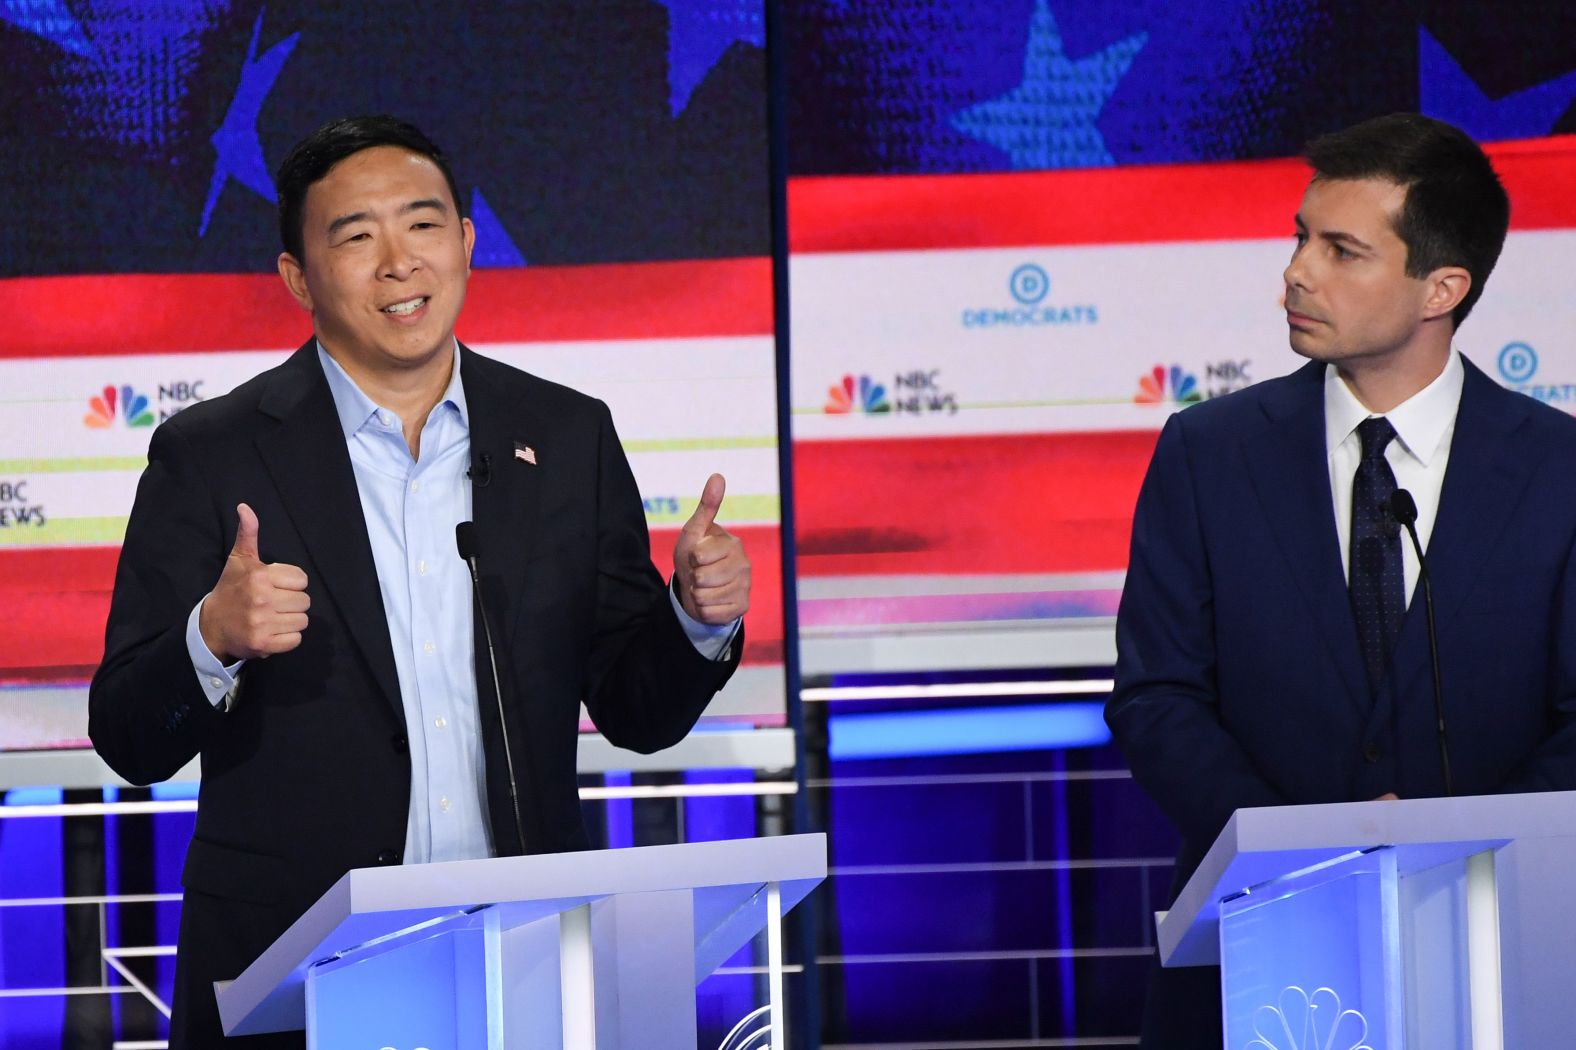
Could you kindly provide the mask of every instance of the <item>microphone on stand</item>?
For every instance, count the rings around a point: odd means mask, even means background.
[[[512,813],[522,855],[527,847],[518,795],[518,789],[501,689],[501,681],[498,671],[492,634],[482,594],[477,561],[478,549],[474,522],[464,521],[456,525],[456,539],[459,556],[467,563],[473,585],[473,591],[482,622],[494,687],[504,753]],[[482,457],[483,470],[488,470],[489,458],[484,453]],[[476,483],[486,485],[485,480]]]
[[[478,457],[466,471],[467,478],[473,481],[474,485],[478,487],[486,487],[490,484],[491,476],[491,455],[486,452],[481,452]]]
[[[1425,555],[1415,527],[1418,512],[1414,499],[1407,490],[1398,488],[1386,503],[1385,510],[1395,522],[1406,529],[1418,559],[1420,581],[1422,585],[1428,633],[1437,730],[1445,791],[1448,796],[1454,796],[1454,792],[1448,748],[1439,661],[1439,650],[1431,582]]]

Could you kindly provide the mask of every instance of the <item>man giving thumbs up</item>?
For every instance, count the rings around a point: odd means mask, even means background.
[[[696,621],[711,625],[729,624],[741,618],[748,608],[750,584],[750,564],[740,540],[715,522],[725,494],[725,478],[714,473],[707,481],[697,508],[681,529],[674,548],[676,584],[680,601],[686,614]]]
[[[236,506],[239,521],[236,539],[217,585],[204,601],[199,618],[199,630],[208,649],[227,663],[285,652],[299,646],[308,622],[309,599],[307,574],[294,564],[263,564],[258,555],[259,524],[256,515],[245,502]]]
[[[575,781],[581,705],[613,745],[648,753],[681,741],[741,661],[751,569],[739,541],[716,523],[725,483],[714,475],[677,541],[671,583],[654,566],[642,500],[607,407],[601,401],[475,353],[455,339],[475,234],[443,154],[415,128],[388,117],[337,120],[307,138],[285,159],[277,179],[284,287],[311,320],[312,336],[288,359],[228,393],[193,405],[155,428],[120,556],[102,660],[89,692],[89,735],[107,764],[134,783],[167,779],[200,754],[203,785],[186,865],[171,1026],[172,1049],[224,1046],[213,982],[234,979],[348,869],[588,848]],[[299,1033],[256,1042],[257,1050],[302,1046]],[[467,559],[455,549],[462,523]]]

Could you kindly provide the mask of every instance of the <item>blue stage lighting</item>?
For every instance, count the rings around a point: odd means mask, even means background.
[[[1102,702],[1072,702],[1053,704],[836,715],[829,719],[831,759],[840,760],[1041,750],[1097,746],[1110,742],[1110,732],[1104,721]]]

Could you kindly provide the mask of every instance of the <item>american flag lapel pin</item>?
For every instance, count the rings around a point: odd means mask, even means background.
[[[534,448],[521,442],[517,441],[514,444],[514,458],[527,464],[534,466],[538,464],[537,456]]]

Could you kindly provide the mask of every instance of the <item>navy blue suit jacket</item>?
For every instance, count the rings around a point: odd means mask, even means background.
[[[1422,587],[1413,594],[1387,678],[1375,696],[1368,688],[1338,547],[1324,437],[1323,364],[1311,363],[1297,372],[1182,411],[1169,420],[1159,439],[1136,509],[1129,570],[1118,616],[1116,685],[1106,714],[1136,776],[1184,835],[1174,894],[1236,808],[1371,799],[1389,791],[1407,797],[1443,795]],[[1469,361],[1437,517],[1427,551],[1433,583],[1452,770],[1457,794],[1576,789],[1576,456],[1576,419],[1495,384]]]

